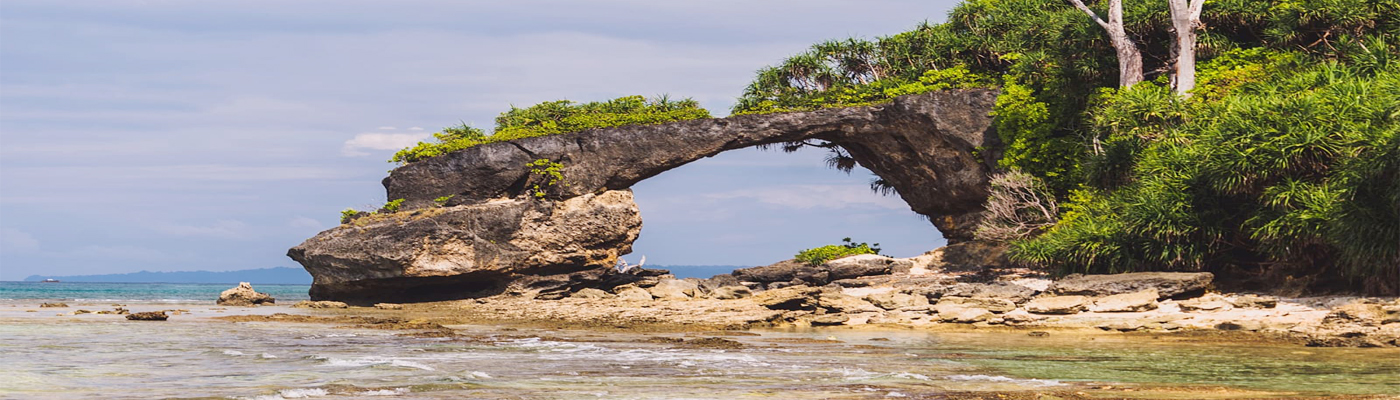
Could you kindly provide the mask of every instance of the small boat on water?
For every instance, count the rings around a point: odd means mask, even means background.
[[[57,279],[48,278],[50,279],[45,279],[41,282],[48,283],[57,283],[61,281]]]

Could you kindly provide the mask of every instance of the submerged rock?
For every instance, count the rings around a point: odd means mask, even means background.
[[[224,291],[220,295],[217,301],[217,305],[230,306],[244,306],[244,307],[275,303],[275,298],[265,293],[256,292],[248,282],[241,282],[238,286]]]
[[[458,299],[498,294],[511,289],[523,292],[562,292],[580,281],[600,281],[621,255],[627,253],[640,230],[641,220],[630,191],[610,191],[557,201],[522,198],[498,200],[475,205],[427,209],[364,218],[320,233],[289,251],[288,255],[302,264],[314,278],[310,293],[312,300],[335,300],[349,303],[404,302]]]
[[[168,315],[163,311],[157,311],[155,312],[143,312],[128,314],[125,319],[137,321],[165,321],[168,319]]]
[[[291,306],[295,308],[331,309],[342,309],[347,308],[350,306],[344,302],[332,301],[301,301]]]

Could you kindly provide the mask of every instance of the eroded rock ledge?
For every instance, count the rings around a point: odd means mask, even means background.
[[[491,295],[553,279],[545,277],[609,268],[619,255],[629,252],[641,229],[641,218],[629,190],[584,195],[565,200],[503,199],[468,205],[421,209],[415,211],[373,215],[324,231],[289,251],[289,256],[303,265],[314,278],[310,294],[312,300],[336,300],[354,304],[445,300]]]

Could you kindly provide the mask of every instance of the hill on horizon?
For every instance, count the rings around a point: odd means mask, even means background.
[[[240,282],[248,282],[256,284],[309,284],[313,281],[311,275],[301,268],[281,267],[229,271],[179,271],[161,272],[143,271],[119,274],[81,275],[65,276],[31,275],[23,281],[41,281],[45,279],[55,279],[67,282],[113,282],[136,283],[225,283],[236,284]]]

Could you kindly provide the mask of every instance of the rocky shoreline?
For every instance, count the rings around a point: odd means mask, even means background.
[[[1180,334],[1329,347],[1400,347],[1400,299],[1341,296],[1283,297],[1246,293],[1215,292],[1211,273],[1138,273],[1107,275],[1073,275],[1056,279],[1027,270],[1004,269],[994,272],[959,269],[944,260],[946,248],[917,257],[901,259],[869,255],[850,257],[815,267],[787,261],[768,266],[745,269],[707,279],[676,279],[664,271],[645,270],[633,275],[604,277],[612,286],[590,287],[566,293],[547,290],[514,291],[477,299],[409,304],[378,304],[376,308],[445,324],[464,323],[523,324],[611,329],[708,330],[821,327],[852,329],[1001,330],[1041,336],[1050,332]],[[339,302],[305,302],[296,306],[314,308],[348,308]]]

